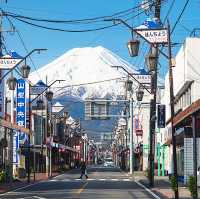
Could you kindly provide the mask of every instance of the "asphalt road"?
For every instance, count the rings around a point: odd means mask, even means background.
[[[152,195],[142,187],[132,180],[133,179],[126,174],[122,173],[118,168],[114,168],[96,167],[93,166],[88,169],[88,175],[90,177],[86,180],[85,178],[79,180],[80,174],[80,170],[73,170],[64,174],[58,176],[50,180],[37,183],[5,194],[0,196],[0,198],[9,199],[45,199],[49,198],[54,199],[154,199],[156,198]]]

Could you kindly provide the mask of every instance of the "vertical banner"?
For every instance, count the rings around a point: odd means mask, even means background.
[[[0,81],[0,117],[3,118],[4,118],[4,80]],[[0,79],[3,75],[3,70],[0,70]]]
[[[157,107],[157,127],[160,128],[165,128],[165,123],[166,115],[165,117],[166,108],[164,104],[159,104]]]
[[[17,131],[13,131],[13,164],[18,164],[19,162],[19,156],[18,152],[19,146],[19,132]]]
[[[16,121],[19,126],[25,127],[26,125],[26,103],[25,86],[25,80],[21,79],[18,79],[17,82],[17,87],[16,104]],[[25,133],[20,132],[19,135],[19,142],[22,144],[24,144],[26,137]]]

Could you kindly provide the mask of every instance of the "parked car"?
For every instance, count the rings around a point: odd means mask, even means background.
[[[104,160],[104,166],[107,167],[114,167],[115,165],[112,159],[110,158],[108,158]]]

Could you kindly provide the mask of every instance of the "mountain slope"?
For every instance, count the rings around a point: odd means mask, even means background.
[[[124,83],[119,79],[122,77],[126,77],[127,75],[123,70],[119,70],[119,71],[111,66],[121,66],[125,67],[128,71],[133,73],[137,73],[137,71],[133,69],[131,65],[110,51],[100,46],[96,47],[75,48],[69,51],[60,57],[56,59],[50,63],[41,68],[36,72],[31,73],[30,80],[34,83],[39,82],[38,72],[45,83],[46,75],[48,78],[48,82],[50,83],[58,79],[66,80],[65,81],[55,85],[63,88],[57,89],[55,91],[57,96],[64,95],[68,95],[80,97],[83,99],[89,97],[93,97],[97,98],[116,96],[124,94]]]

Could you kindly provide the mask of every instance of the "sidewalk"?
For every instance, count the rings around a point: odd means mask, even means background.
[[[12,184],[8,183],[2,184],[0,184],[0,194],[16,189],[21,187],[36,183],[44,180],[48,180],[48,177],[46,173],[36,173],[35,178],[35,182],[34,179],[33,174],[31,174],[31,178],[30,183],[27,182],[27,178],[23,179],[19,179],[18,181],[18,179],[12,182]],[[61,173],[55,172],[53,174],[52,172],[52,177],[59,175]]]
[[[163,176],[165,177],[159,176],[155,176],[154,181],[154,188],[149,188],[149,182],[146,176],[145,177],[143,172],[134,172],[134,177],[133,177],[135,181],[140,183],[144,185],[144,186],[148,188],[152,191],[157,195],[158,195],[163,199],[173,199],[174,197],[172,189],[171,189],[168,176]],[[186,186],[182,183],[179,183],[179,198],[182,199],[191,199],[191,196],[189,191]],[[200,195],[200,190],[199,192],[199,197]]]

